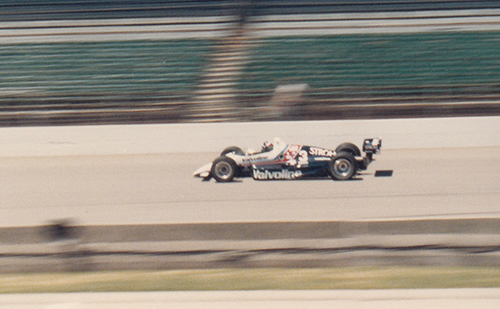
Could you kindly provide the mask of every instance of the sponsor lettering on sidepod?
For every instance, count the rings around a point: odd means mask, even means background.
[[[280,170],[282,171],[271,171],[267,170],[261,171],[257,170],[253,170],[253,178],[257,180],[290,180],[294,179],[299,178],[302,176],[302,172],[300,170],[296,171],[291,171],[284,169]]]

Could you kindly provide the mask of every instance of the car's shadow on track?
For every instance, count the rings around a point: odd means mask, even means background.
[[[377,177],[392,177],[393,175],[393,170],[378,170],[376,171],[374,176]]]

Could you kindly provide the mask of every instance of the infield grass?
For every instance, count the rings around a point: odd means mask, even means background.
[[[0,275],[0,293],[30,293],[75,292],[154,291],[201,291],[224,290],[315,290],[338,289],[410,289],[433,288],[467,288],[500,287],[500,267],[344,267],[336,268],[286,269],[278,268],[254,269],[224,269],[141,271],[62,273],[21,274],[6,274]]]

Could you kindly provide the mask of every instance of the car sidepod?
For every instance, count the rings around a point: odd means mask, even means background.
[[[334,151],[322,148],[298,145],[289,145],[275,160],[266,164],[256,164],[252,165],[252,178],[256,180],[291,180],[324,177],[329,176],[328,168],[331,157],[335,155]]]

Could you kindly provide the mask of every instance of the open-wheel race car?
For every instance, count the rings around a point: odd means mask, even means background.
[[[219,157],[195,171],[194,176],[209,180],[213,178],[218,182],[231,182],[236,178],[251,177],[256,180],[291,180],[309,178],[330,177],[334,180],[349,180],[354,178],[359,171],[366,170],[368,166],[373,160],[373,155],[379,153],[382,142],[380,138],[370,138],[364,140],[362,148],[364,156],[356,144],[348,143],[341,144],[334,150],[317,147],[294,144],[286,144],[277,138],[272,142],[265,142],[259,152],[250,151],[246,152],[238,147],[229,147],[223,150]]]

